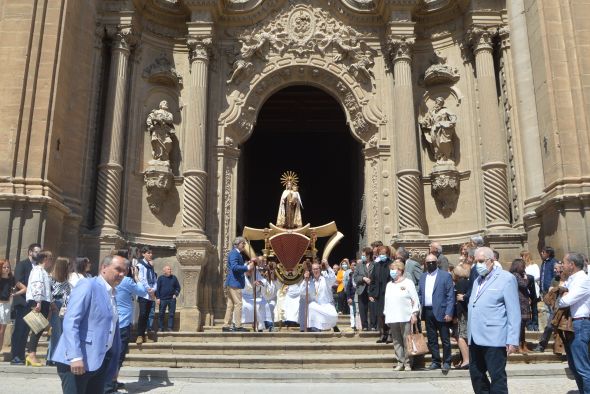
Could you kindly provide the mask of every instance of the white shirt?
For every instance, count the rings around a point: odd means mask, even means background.
[[[424,296],[425,304],[424,306],[428,306],[431,307],[432,305],[432,296],[436,279],[438,272],[438,267],[437,269],[431,273],[426,272],[428,273],[427,274],[425,281],[425,292]]]
[[[568,292],[561,297],[558,304],[560,308],[569,306],[573,318],[590,317],[590,280],[587,274],[582,269],[575,274],[569,277],[565,285],[568,290]]]
[[[413,281],[407,278],[405,278],[397,283],[391,281],[387,284],[385,293],[384,306],[385,323],[409,322],[412,314],[419,312],[419,299]]]
[[[139,280],[145,288],[146,290],[151,289],[155,292],[157,289],[157,277],[155,283],[151,285],[148,282],[147,273],[147,269],[144,265],[139,262],[137,265],[138,269],[138,278]],[[140,297],[148,300],[152,300],[152,296],[148,293],[146,293],[146,295]],[[143,261],[147,264],[152,265],[147,260],[143,259]],[[153,264],[152,267],[153,269]],[[154,273],[155,275],[155,270]]]
[[[110,296],[112,316],[111,327],[109,332],[109,336],[107,344],[109,349],[111,348],[113,343],[116,327],[118,323],[118,314],[115,295],[116,290],[107,283],[100,274],[98,277],[105,287]]]

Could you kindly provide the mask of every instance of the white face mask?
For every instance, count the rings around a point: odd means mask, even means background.
[[[483,277],[484,277],[490,272],[485,262],[480,262],[476,263],[476,270],[479,275]]]
[[[341,266],[343,270],[347,270],[348,269],[348,265],[345,264]]]

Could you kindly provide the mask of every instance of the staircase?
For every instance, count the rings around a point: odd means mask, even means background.
[[[353,368],[376,369],[391,369],[395,362],[393,344],[377,344],[378,332],[354,331],[349,327],[348,316],[341,316],[339,322],[340,332],[301,333],[298,328],[283,328],[277,332],[221,332],[221,324],[205,328],[205,332],[163,332],[158,334],[157,342],[148,341],[140,346],[131,341],[125,366],[151,368],[157,367],[184,368],[207,368],[309,370],[336,370]],[[563,357],[552,353],[552,342],[543,353],[514,354],[509,356],[509,363],[542,363],[561,362]],[[43,360],[47,350],[47,343],[44,336],[39,344],[38,351],[39,358]],[[541,333],[527,332],[527,340],[531,349]],[[9,348],[4,348],[4,361],[10,360]],[[457,346],[452,344],[454,358],[459,352]],[[430,355],[425,355],[425,364],[429,365]]]

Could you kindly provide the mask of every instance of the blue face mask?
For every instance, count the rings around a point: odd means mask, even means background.
[[[385,261],[387,260],[387,256],[385,255],[381,255],[379,256],[380,260],[381,261]]]
[[[489,269],[487,268],[486,264],[482,262],[478,262],[477,264],[476,262],[476,270],[479,275],[483,277],[484,277],[489,273]]]
[[[366,262],[367,259],[365,255],[362,255],[361,258],[362,261],[365,262]]]
[[[345,264],[341,266],[343,270],[348,270],[348,265]]]
[[[390,270],[390,276],[392,280],[395,280],[398,276],[398,271],[396,270]]]

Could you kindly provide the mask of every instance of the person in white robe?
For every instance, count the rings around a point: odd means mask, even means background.
[[[305,272],[303,281],[300,285],[300,296],[305,300],[307,287],[308,304],[307,311],[307,327],[309,331],[319,331],[331,329],[335,327],[338,319],[338,315],[333,304],[332,286],[336,280],[336,275],[330,266],[326,264],[323,266],[324,270],[322,272],[322,266],[315,261],[312,265],[312,276],[309,271]],[[305,311],[302,311],[302,316],[305,320]]]
[[[269,320],[272,318],[267,300],[270,295],[275,292],[274,287],[274,283],[270,282],[263,278],[259,270],[256,268],[256,279],[254,284],[256,287],[256,300],[254,300],[254,287],[250,278],[250,275],[245,275],[245,287],[242,292],[242,300],[243,304],[242,309],[242,324],[254,323],[254,310],[256,310],[257,330],[260,331],[265,328],[265,321]]]

